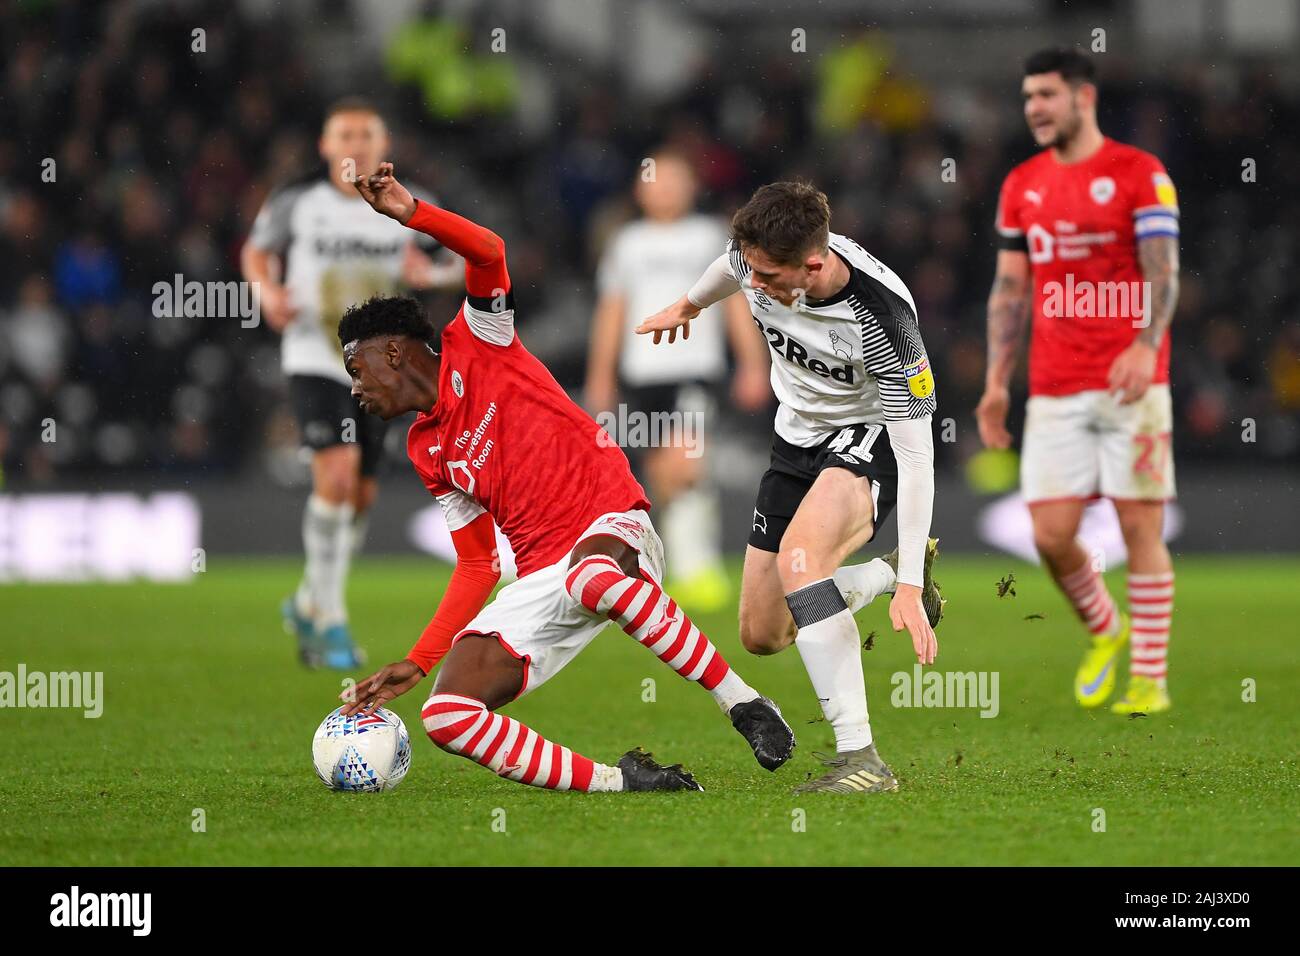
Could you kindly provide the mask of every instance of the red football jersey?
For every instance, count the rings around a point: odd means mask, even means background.
[[[1027,245],[1035,287],[1029,365],[1030,395],[1063,395],[1108,387],[1108,373],[1113,360],[1134,341],[1145,321],[1145,295],[1136,242],[1149,236],[1178,236],[1178,208],[1175,190],[1160,160],[1145,151],[1106,138],[1095,154],[1079,163],[1062,164],[1047,150],[1014,168],[1004,182],[999,199],[997,226],[1007,248],[1021,240]],[[1167,332],[1159,349],[1154,383],[1168,382],[1170,344]]]
[[[603,513],[650,508],[646,494],[632,474],[624,452],[595,421],[570,400],[543,364],[524,348],[513,328],[513,309],[492,308],[472,295],[443,333],[437,404],[431,411],[420,414],[408,432],[408,456],[430,492],[440,500],[453,531],[486,510],[509,540],[520,577],[556,562],[572,549],[580,534]]]

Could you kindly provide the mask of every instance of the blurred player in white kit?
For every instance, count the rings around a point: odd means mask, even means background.
[[[358,411],[335,331],[345,310],[372,296],[410,288],[460,285],[460,260],[443,250],[434,261],[437,243],[423,236],[417,243],[403,226],[375,215],[353,186],[358,177],[372,173],[391,148],[388,130],[377,109],[366,100],[351,96],[333,104],[326,112],[318,146],[325,167],[273,191],[259,212],[240,257],[243,278],[258,285],[261,314],[282,337],[282,365],[303,444],[311,450],[312,490],[303,517],[304,573],[296,592],[284,600],[281,611],[286,629],[297,635],[300,659],[306,666],[349,670],[363,662],[353,641],[345,604],[345,590],[351,559],[364,542],[367,514],[377,494],[377,470],[383,454],[385,424]]]
[[[733,595],[721,560],[719,507],[705,443],[717,417],[715,396],[728,371],[727,342],[737,359],[731,398],[742,410],[757,411],[770,401],[769,362],[762,340],[753,334],[752,319],[741,297],[734,297],[710,308],[715,320],[698,323],[690,340],[677,349],[656,349],[650,340],[633,332],[640,319],[661,309],[708,266],[728,237],[724,222],[695,211],[698,186],[694,171],[683,155],[661,150],[642,165],[633,194],[644,216],[621,227],[611,238],[602,257],[597,276],[599,296],[593,318],[585,393],[587,408],[594,415],[614,411],[621,401],[627,414],[683,423],[669,435],[648,429],[641,433],[661,439],[653,448],[625,447],[659,507],[671,590],[693,608],[704,611],[720,609]],[[614,435],[628,447],[638,444],[632,427],[627,435]]]

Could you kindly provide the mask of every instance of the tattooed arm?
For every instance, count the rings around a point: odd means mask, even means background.
[[[1116,358],[1109,371],[1109,385],[1112,392],[1118,393],[1121,404],[1129,404],[1143,397],[1154,376],[1158,352],[1175,312],[1179,286],[1179,256],[1176,236],[1157,235],[1138,240],[1138,254],[1140,267],[1149,292],[1149,299],[1145,303],[1145,326],[1141,328],[1133,343]]]
[[[1022,251],[1002,250],[998,253],[995,279],[988,302],[987,323],[987,350],[988,360],[984,393],[976,410],[976,415],[981,441],[989,448],[1008,448],[1012,439],[1006,428],[1006,419],[1010,404],[1009,383],[1015,367],[1029,313],[1032,290],[1028,255]]]

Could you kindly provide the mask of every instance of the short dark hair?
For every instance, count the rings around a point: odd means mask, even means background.
[[[336,100],[327,107],[322,122],[322,127],[327,124],[329,120],[337,114],[353,112],[359,112],[372,114],[382,120],[382,114],[372,101],[362,96],[350,95]]]
[[[378,336],[406,336],[426,342],[437,351],[440,345],[439,337],[418,301],[408,296],[375,296],[358,305],[354,305],[345,312],[339,322],[338,333],[340,344],[344,345],[355,340],[359,341]]]
[[[828,245],[830,212],[827,196],[807,181],[784,181],[767,184],[757,189],[748,202],[735,213],[731,223],[731,237],[741,245],[757,248],[781,264],[792,265],[800,263],[811,248],[825,249]]]
[[[1084,82],[1096,84],[1096,69],[1092,59],[1079,49],[1066,47],[1056,47],[1036,51],[1024,61],[1024,75],[1029,76],[1056,72],[1060,74],[1064,80],[1074,86]]]

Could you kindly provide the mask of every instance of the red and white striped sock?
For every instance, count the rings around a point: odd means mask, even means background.
[[[1156,574],[1128,574],[1128,585],[1131,619],[1131,635],[1130,671],[1133,676],[1145,676],[1156,680],[1162,688],[1166,685],[1168,644],[1174,593],[1174,573],[1170,571]]]
[[[572,599],[593,613],[608,617],[685,679],[697,682],[712,694],[725,714],[737,703],[755,699],[760,695],[732,671],[723,657],[677,604],[650,579],[628,577],[613,558],[598,553],[583,559],[571,569],[566,579],[566,588]]]
[[[428,736],[442,749],[471,759],[503,777],[533,786],[556,790],[599,791],[621,791],[623,787],[622,771],[599,763],[548,740],[513,718],[487,710],[483,702],[467,696],[434,693],[422,708],[423,723]]]
[[[1090,563],[1086,562],[1077,570],[1057,580],[1059,585],[1092,635],[1113,635],[1118,629],[1119,617],[1115,604],[1102,578],[1092,567]]]

